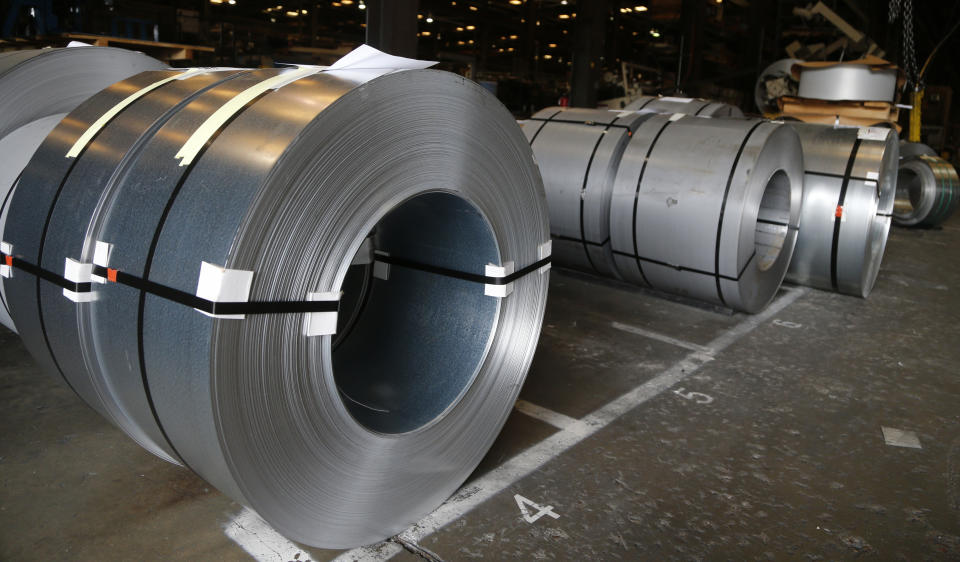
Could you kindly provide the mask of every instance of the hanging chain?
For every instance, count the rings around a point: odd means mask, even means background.
[[[914,36],[913,9],[913,0],[889,0],[888,20],[891,24],[898,19],[901,19],[902,37],[902,54],[901,58],[908,83],[918,86],[917,65]]]

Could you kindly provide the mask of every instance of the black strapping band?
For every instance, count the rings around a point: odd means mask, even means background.
[[[860,181],[867,182],[876,182],[879,180],[863,177],[837,174],[833,173],[814,171],[806,171],[803,173],[811,175],[841,179]]]
[[[485,285],[506,285],[537,270],[551,263],[551,257],[549,256],[526,266],[504,277],[495,277],[460,271],[385,254],[377,253],[375,260],[384,263],[458,279]]]
[[[601,247],[606,245],[610,243],[611,239],[612,238],[608,237],[601,242],[597,242],[588,240],[582,240],[579,238],[560,235],[551,233],[551,238],[555,240],[564,241],[574,242],[580,244],[586,244],[592,246]]]
[[[633,205],[632,214],[633,247],[634,251],[633,256],[642,279],[645,284],[650,285],[642,268],[637,236],[637,216],[638,212],[639,196],[645,171],[654,147],[665,130],[673,121],[667,119],[658,131],[652,140],[645,155],[638,178]],[[652,98],[648,103],[658,98]]]
[[[736,277],[715,273],[713,272],[671,263],[636,255],[621,251],[613,250],[614,254],[641,261],[670,268],[679,271],[689,272],[711,277],[716,277],[734,282],[739,281],[742,276],[745,272],[748,266],[756,255],[756,250],[752,253]]]
[[[540,118],[530,118],[530,120],[541,121],[541,124],[539,128],[534,134],[528,144],[532,147],[533,143],[545,127],[547,123],[551,121],[556,115],[560,114],[564,110],[560,109],[553,113],[550,117],[546,119]]]
[[[340,301],[253,301],[221,302],[204,299],[194,294],[141,278],[125,272],[93,264],[92,274],[146,293],[214,315],[252,315],[324,312],[338,312]],[[375,261],[482,284],[493,285],[506,285],[552,263],[550,256],[542,259],[503,277],[495,277],[465,272],[383,254],[377,254]],[[0,258],[13,267],[72,292],[87,293],[93,290],[92,282],[73,282],[58,274],[18,258],[0,253]]]
[[[615,118],[610,124],[606,123],[594,121],[573,120],[553,119],[551,115],[551,118],[541,118],[531,117],[526,120],[541,121],[545,123],[557,123],[576,124],[588,126],[598,126],[608,128],[621,128],[627,130],[632,136],[633,130],[628,125],[614,124],[614,122],[621,117]]]
[[[855,162],[858,150],[861,144],[861,139],[857,138],[854,142],[847,162],[840,189],[837,206],[835,214],[835,218],[831,250],[831,285],[834,290],[838,290],[837,265],[837,258],[841,223],[844,210],[843,207],[852,169]]]
[[[725,306],[727,306],[722,290],[720,282],[721,278],[730,279],[720,275],[720,253],[722,237],[722,232],[726,206],[733,179],[743,152],[747,143],[754,132],[765,121],[758,121],[748,131],[740,145],[732,164],[725,187],[723,198],[719,214],[718,220],[715,251],[715,269],[716,287],[719,300]]]

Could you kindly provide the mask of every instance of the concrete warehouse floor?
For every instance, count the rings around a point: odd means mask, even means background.
[[[470,482],[413,538],[445,560],[746,559],[807,559],[960,560],[960,231],[960,216],[939,231],[893,230],[876,288],[868,300],[788,286],[771,308],[759,315],[730,314],[662,299],[649,293],[564,272],[554,271],[544,333],[518,409]],[[0,560],[328,560],[341,553],[293,546],[191,473],[150,456],[35,366],[15,335],[3,331],[0,368]],[[400,550],[395,542],[349,553],[350,558],[375,559]],[[915,433],[919,449],[886,444],[882,427],[914,433],[886,436],[904,444]],[[515,494],[550,510],[527,506],[531,524],[522,517]],[[401,550],[397,560],[418,559]]]

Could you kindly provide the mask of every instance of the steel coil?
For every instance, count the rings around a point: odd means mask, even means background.
[[[745,114],[737,107],[724,103],[698,98],[670,97],[642,96],[626,106],[624,111],[636,111],[645,110],[659,113],[672,114],[676,113],[708,117],[743,118]]]
[[[625,280],[746,312],[757,312],[771,301],[783,280],[796,240],[802,192],[802,154],[796,134],[787,126],[757,119],[706,119],[697,117],[659,115],[642,122],[625,151],[616,178],[611,210],[611,242],[617,268]]]
[[[138,73],[164,67],[161,62],[137,52],[105,47],[73,47],[60,49],[25,50],[4,53],[0,60],[0,198],[3,202],[0,212],[0,232],[2,232],[11,190],[18,176],[44,138],[69,111],[94,94],[114,83]],[[12,330],[16,329],[8,313],[2,288],[0,288],[0,323]]]
[[[309,545],[340,549],[381,540],[412,524],[446,499],[479,463],[508,416],[531,361],[541,326],[547,288],[549,229],[542,184],[529,147],[508,112],[486,90],[456,75],[430,70],[411,70],[372,77],[364,71],[301,69],[144,73],[115,85],[81,105],[48,136],[27,167],[11,203],[3,244],[14,275],[4,280],[26,346],[42,365],[62,377],[88,402],[156,455],[184,464],[231,497],[255,510],[285,536]],[[91,125],[143,90],[90,137]]]
[[[779,113],[779,107],[776,99],[785,95],[796,95],[797,82],[792,75],[793,65],[803,61],[797,59],[787,58],[773,62],[760,73],[755,84],[754,93],[754,100],[759,112],[766,114]],[[768,88],[767,82],[776,79],[783,79],[782,91],[771,93]]]
[[[896,194],[892,218],[894,223],[901,226],[932,227],[940,225],[952,215],[960,204],[960,179],[954,167],[947,161],[934,154],[931,148],[920,145],[928,150],[912,147],[918,143],[909,143],[907,152],[913,155],[903,157],[900,161],[896,184]]]
[[[825,125],[790,123],[799,135],[803,146],[805,171],[802,226],[787,279],[791,282],[862,297],[868,296],[876,280],[885,247],[893,209],[898,155],[898,136],[895,130],[883,128],[836,127]]]
[[[639,124],[656,114],[626,111],[618,112],[590,109],[568,109],[553,107],[539,111],[524,124],[523,129],[533,151],[543,177],[549,211],[555,264],[619,279],[610,246],[610,204],[616,172],[625,147]]]
[[[804,98],[811,98],[834,101],[878,101],[893,102],[895,98],[897,79],[897,68],[873,68],[866,64],[857,64],[845,63],[826,66],[807,66],[800,64],[798,96]]]

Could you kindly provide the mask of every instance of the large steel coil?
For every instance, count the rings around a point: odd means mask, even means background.
[[[137,52],[105,47],[72,47],[70,48],[11,51],[0,55],[0,202],[0,232],[2,232],[11,190],[17,178],[41,142],[65,115],[89,97],[114,83],[141,72],[163,68],[161,62]],[[7,310],[4,291],[0,287],[0,323],[12,330],[17,331]]]
[[[543,186],[530,149],[509,113],[486,90],[456,75],[430,70],[384,73],[316,68],[147,72],[118,83],[79,106],[48,136],[25,170],[11,203],[3,246],[12,313],[28,349],[44,367],[65,379],[84,399],[156,455],[186,465],[229,496],[255,510],[281,533],[306,544],[330,548],[354,547],[393,535],[434,509],[460,485],[480,461],[509,415],[534,353],[545,304],[550,244]]]
[[[642,96],[626,106],[624,111],[636,111],[645,110],[659,113],[674,114],[678,113],[682,114],[709,117],[743,118],[744,114],[739,108],[725,103],[698,98],[670,97]]]
[[[788,126],[756,119],[706,119],[697,117],[658,115],[642,123],[627,146],[616,179],[611,211],[611,242],[617,268],[626,280],[747,312],[759,311],[775,296],[784,276],[793,251],[799,221],[802,190],[802,154],[797,136]]]
[[[539,111],[524,124],[523,130],[532,148],[543,177],[549,211],[555,263],[618,279],[610,246],[610,204],[615,176],[625,147],[639,124],[656,114],[625,111],[619,112],[590,109],[567,109],[552,107]]]
[[[799,135],[803,146],[805,171],[802,226],[787,279],[791,282],[862,297],[869,295],[878,274],[890,226],[890,216],[893,210],[898,156],[898,136],[895,130],[883,128],[836,127],[825,125],[790,123]]]
[[[896,193],[892,218],[894,223],[901,226],[930,227],[938,226],[949,218],[960,205],[960,179],[954,167],[947,161],[941,158],[931,149],[919,143],[901,144],[901,157],[896,183]]]

